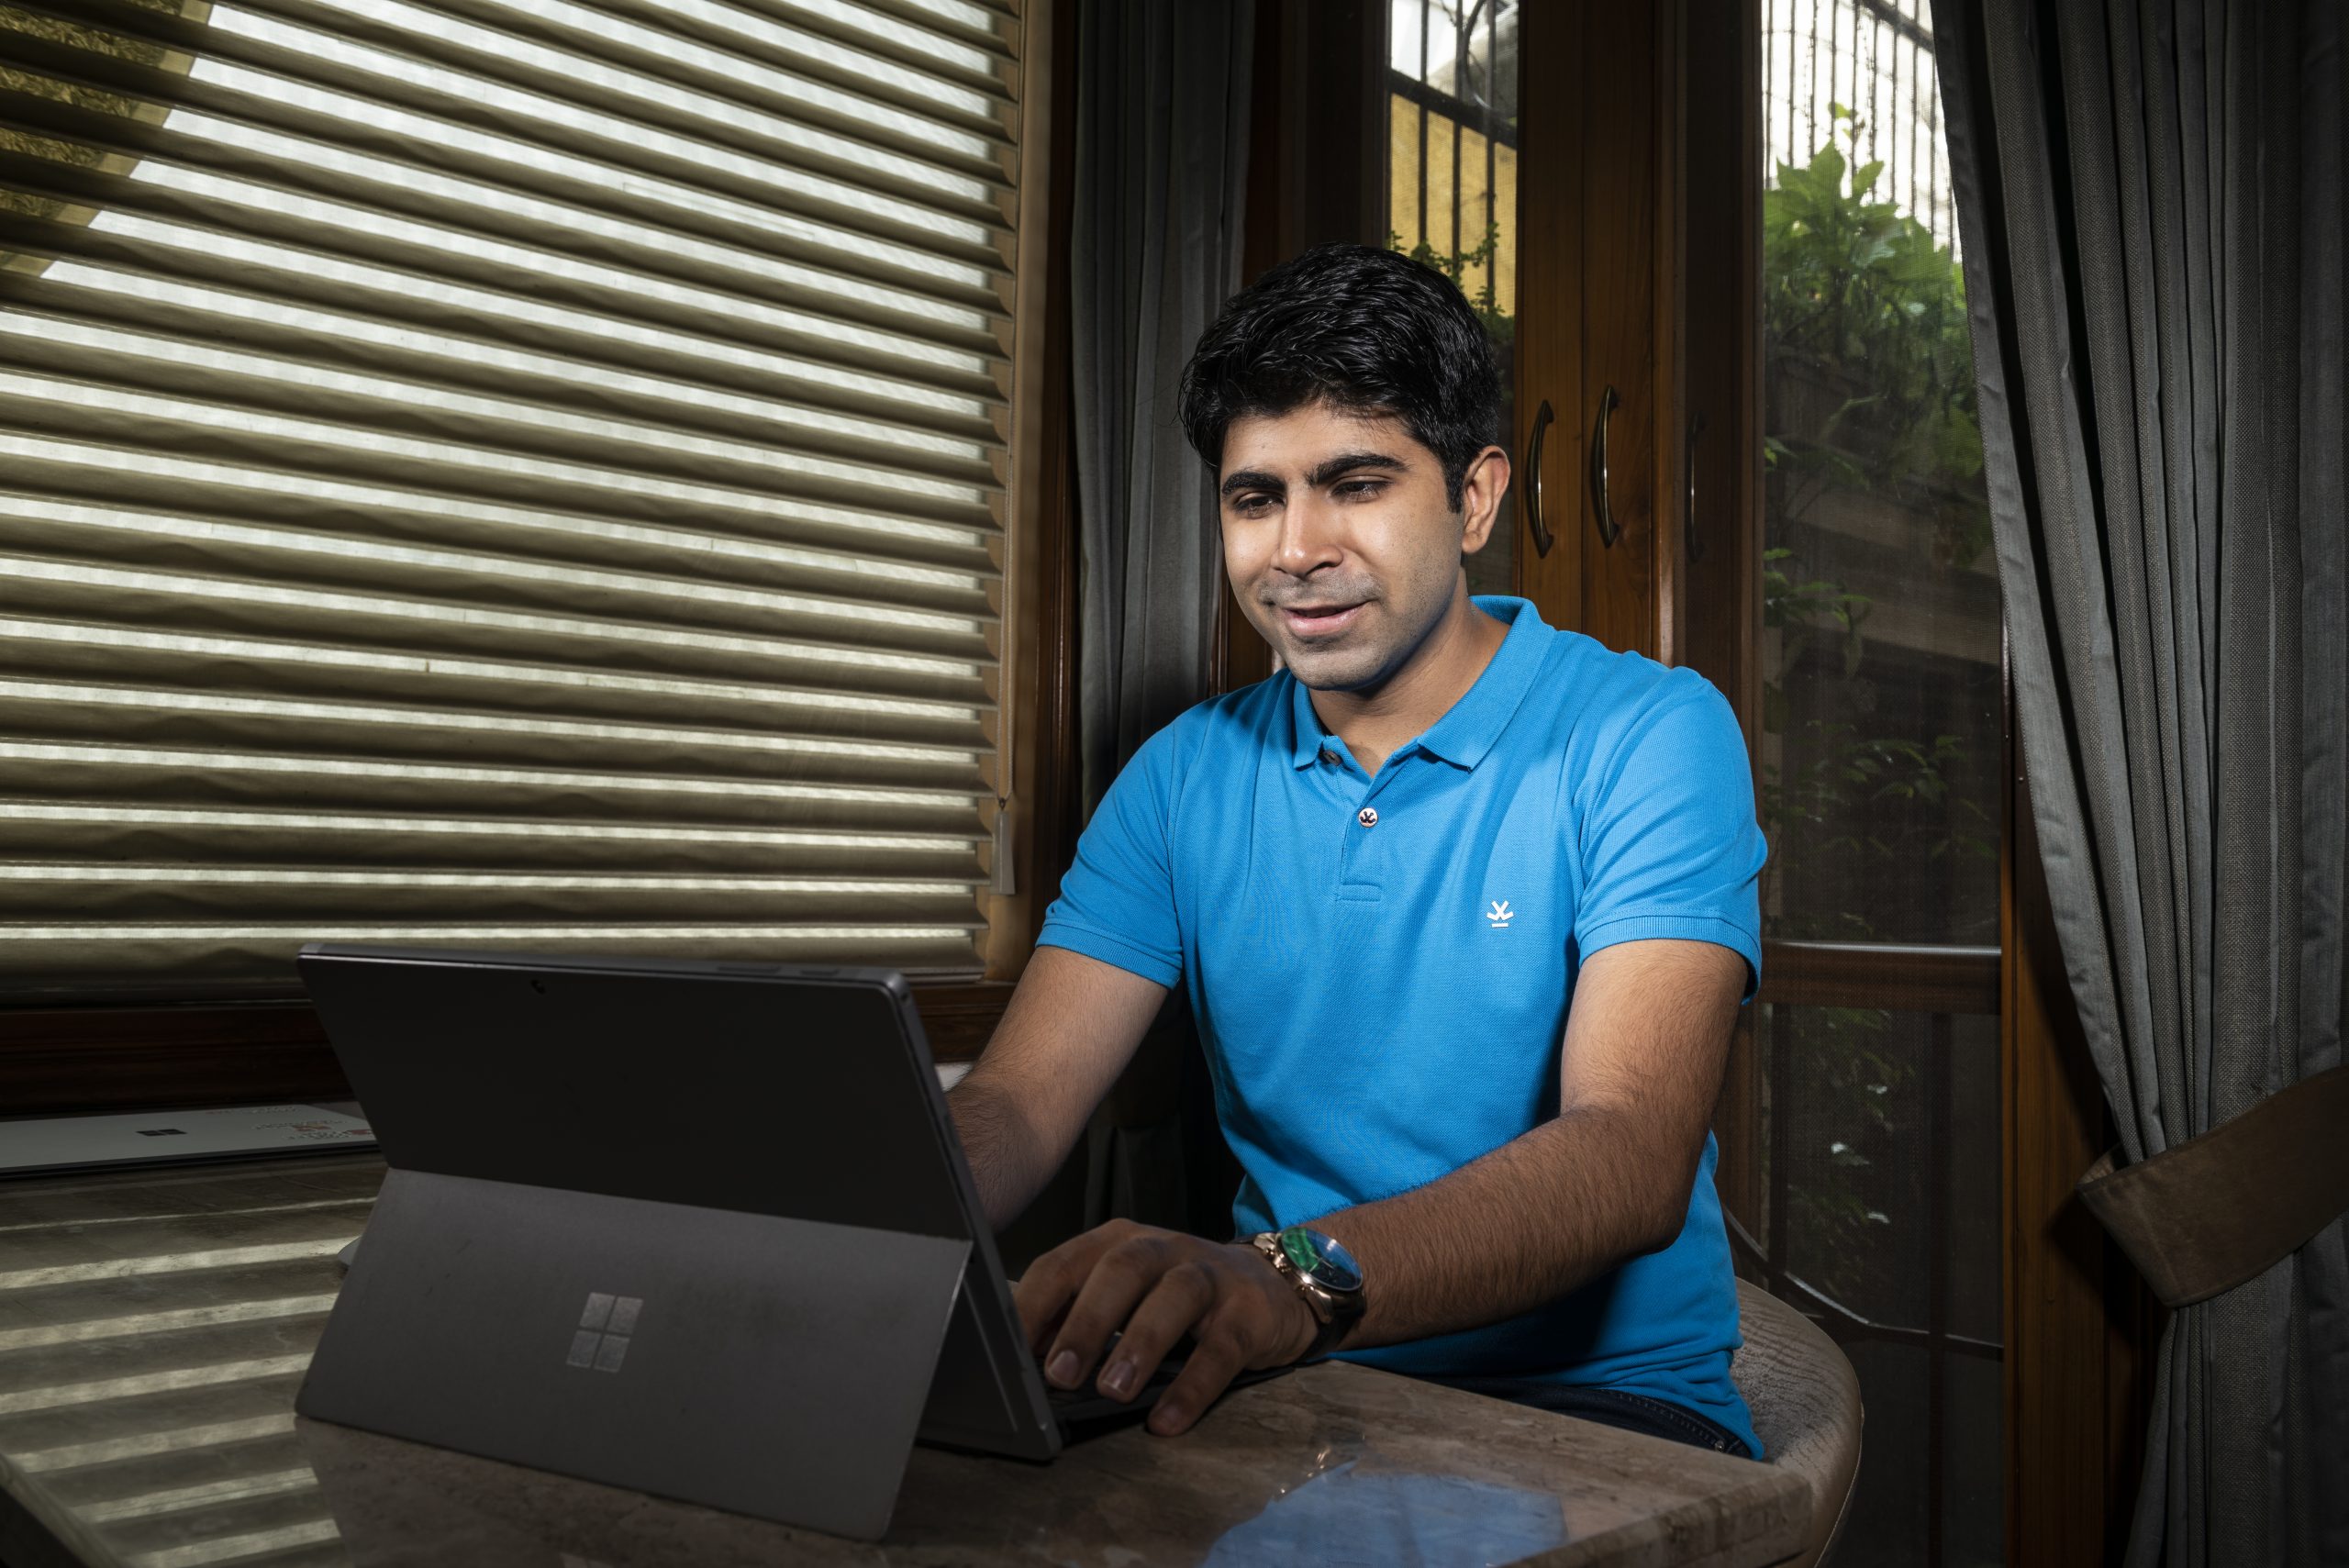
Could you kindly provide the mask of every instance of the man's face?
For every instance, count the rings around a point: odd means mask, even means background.
[[[1393,416],[1352,414],[1316,403],[1283,415],[1241,417],[1226,431],[1219,491],[1226,571],[1246,615],[1303,684],[1318,690],[1361,691],[1378,687],[1405,664],[1442,618],[1462,586],[1461,556],[1482,547],[1507,476],[1507,458],[1492,448],[1478,461],[1460,511],[1448,505],[1440,461]]]

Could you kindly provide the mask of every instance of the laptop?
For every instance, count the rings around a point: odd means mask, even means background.
[[[20,1176],[129,1168],[157,1163],[186,1163],[374,1151],[376,1143],[366,1121],[317,1106],[280,1104],[0,1120],[0,1176]]]
[[[880,1539],[914,1440],[1041,1462],[1101,1418],[1130,1419],[1145,1407],[1049,1391],[1026,1344],[998,1255],[953,1131],[909,987],[891,970],[674,960],[539,957],[312,943],[297,965],[390,1170],[295,1404],[299,1414],[860,1539]]]

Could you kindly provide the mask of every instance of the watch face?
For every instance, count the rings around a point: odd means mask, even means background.
[[[1358,1266],[1350,1252],[1334,1239],[1304,1227],[1292,1227],[1280,1233],[1279,1241],[1285,1254],[1297,1272],[1325,1289],[1341,1294],[1359,1293],[1363,1284]]]

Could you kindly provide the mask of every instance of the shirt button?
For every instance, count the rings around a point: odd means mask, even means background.
[[[1325,764],[1334,764],[1339,761],[1336,754],[1333,751],[1324,748],[1319,753],[1319,761]]]
[[[1375,808],[1364,806],[1358,813],[1357,819],[1361,826],[1366,828],[1375,826],[1378,820],[1378,815]]]

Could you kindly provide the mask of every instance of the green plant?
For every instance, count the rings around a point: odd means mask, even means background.
[[[1440,252],[1424,239],[1407,250],[1398,232],[1389,230],[1386,247],[1446,274],[1463,292],[1490,337],[1504,347],[1513,341],[1514,317],[1498,306],[1497,290],[1497,269],[1492,266],[1501,243],[1498,222],[1490,221],[1479,244],[1459,252]],[[1485,268],[1484,282],[1472,293],[1463,281],[1467,270],[1478,267]]]
[[[1836,141],[1855,135],[1860,124],[1840,104],[1833,106],[1835,132],[1805,166],[1780,163],[1762,205],[1765,339],[1780,408],[1809,404],[1806,416],[1769,434],[1765,448],[1784,518],[1798,517],[1829,489],[1878,492],[1932,519],[1932,557],[1943,565],[1968,565],[1989,542],[1988,511],[1979,483],[1983,459],[1962,268],[1922,223],[1872,195],[1884,167],[1879,160],[1854,166]],[[1812,395],[1806,399],[1787,395],[1798,385]]]
[[[1776,882],[1790,865],[1846,862],[1853,876],[1870,867],[1891,874],[1949,856],[1996,856],[1994,827],[1976,802],[1951,795],[1948,773],[1966,758],[1959,737],[1873,734],[1847,720],[1795,722],[1787,681],[1822,644],[1839,649],[1842,680],[1855,684],[1863,675],[1871,599],[1833,579],[1803,572],[1797,548],[1807,517],[1828,496],[1876,498],[1876,515],[1904,530],[1927,529],[1915,543],[1934,570],[1969,566],[1988,545],[1989,527],[1962,269],[1922,224],[1874,195],[1881,163],[1853,164],[1840,147],[1859,127],[1842,106],[1833,106],[1835,132],[1805,166],[1781,162],[1763,202],[1765,334],[1772,380],[1763,585],[1765,629],[1777,634],[1777,668],[1765,671],[1763,726],[1792,762],[1765,768],[1761,806]],[[1778,936],[1867,940],[1877,935],[1863,917],[1797,917]],[[1860,713],[1865,705],[1839,697],[1824,705],[1838,714]]]
[[[1962,272],[1924,226],[1875,195],[1882,167],[1845,154],[1858,123],[1838,106],[1833,134],[1806,165],[1780,164],[1763,202],[1764,305],[1772,420],[1765,442],[1767,548],[1762,563],[1765,628],[1776,636],[1776,666],[1764,670],[1763,729],[1778,740],[1762,778],[1760,812],[1769,840],[1771,889],[1783,889],[1791,870],[1824,889],[1853,890],[1924,878],[1933,867],[1996,860],[1997,823],[1952,780],[1973,762],[1965,740],[1876,706],[1868,670],[1869,596],[1803,562],[1830,540],[1813,519],[1826,503],[1867,515],[1873,539],[1909,553],[1920,580],[1973,565],[1991,539]],[[1773,1031],[1776,1049],[1791,1051],[1799,1106],[1773,1106],[1772,1116],[1799,1117],[1802,1165],[1782,1175],[1797,1260],[1813,1284],[1838,1299],[1867,1305],[1898,1294],[1885,1238],[1917,1173],[1903,1152],[1900,1109],[1919,1087],[1920,1062],[1879,1007],[1801,1007]],[[1770,897],[1772,935],[1789,940],[1869,941],[1885,938],[1857,899]],[[1799,671],[1807,699],[1799,714],[1788,689]]]

